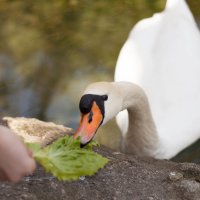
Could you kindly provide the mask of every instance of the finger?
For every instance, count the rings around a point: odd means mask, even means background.
[[[32,174],[36,168],[36,163],[34,159],[29,159],[29,160],[26,165],[23,172],[23,176],[26,176]]]
[[[36,167],[36,163],[34,159],[33,158],[31,162],[30,173],[33,173],[35,171]]]
[[[0,171],[0,181],[8,181],[9,180],[6,174],[1,170]]]
[[[27,148],[28,155],[32,158],[33,157],[33,153],[32,150],[31,150]]]

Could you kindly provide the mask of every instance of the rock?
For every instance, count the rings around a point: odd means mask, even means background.
[[[173,172],[175,171],[171,172],[170,171],[169,178],[169,179],[173,181],[177,181],[183,178],[183,174],[178,172]]]
[[[103,200],[154,200],[183,200],[195,200],[200,199],[200,166],[192,163],[180,163],[164,160],[157,160],[150,158],[140,157],[133,155],[126,155],[122,153],[116,152],[102,146],[94,150],[110,159],[110,162],[101,170],[96,175],[89,177],[82,177],[77,181],[69,182],[57,181],[51,174],[46,174],[40,166],[38,166],[37,170],[32,176],[26,177],[18,184],[12,184],[4,182],[0,183],[0,194],[1,200],[9,200],[20,199],[27,200],[31,199],[36,200],[60,200],[64,199],[71,200],[92,200],[96,199]]]
[[[40,166],[32,176],[26,177],[19,183],[15,185],[8,183],[0,183],[0,192],[1,200],[27,199],[44,200],[63,200],[61,199],[75,200],[79,199],[84,200],[92,200],[96,199],[103,200],[107,200],[111,199],[122,200],[142,199],[163,200],[173,199],[180,200],[185,199],[183,200],[192,199],[190,200],[200,199],[200,184],[199,180],[200,168],[197,164],[183,163],[176,163],[169,161],[156,160],[149,158],[144,158],[121,154],[114,154],[109,148],[101,147],[95,150],[110,159],[110,161],[105,168],[99,171],[95,176],[80,178],[80,180],[71,182],[62,182],[58,181],[49,174],[46,174]],[[172,180],[169,178],[169,174],[178,178]]]
[[[51,122],[46,122],[33,118],[29,118],[19,117],[15,118],[9,117],[4,117],[2,120],[2,124],[6,125],[9,128],[24,140],[24,142],[36,142],[41,144],[41,146],[45,146],[51,143],[60,137],[71,134],[73,133],[73,129],[66,127],[62,125],[56,125],[55,123]]]

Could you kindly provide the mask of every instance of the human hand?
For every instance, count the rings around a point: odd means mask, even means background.
[[[25,147],[25,146],[15,134],[11,131],[5,127],[1,126],[0,127],[0,181],[7,180],[5,181],[17,182],[24,176],[30,174],[35,170],[36,166],[36,164],[33,158],[32,159],[32,154],[30,150]]]

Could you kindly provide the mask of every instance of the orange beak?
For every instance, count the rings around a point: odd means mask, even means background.
[[[96,102],[93,102],[93,104],[90,113],[84,114],[82,114],[79,127],[76,132],[74,136],[74,138],[76,138],[80,137],[81,141],[81,146],[84,146],[90,142],[93,138],[97,130],[101,124],[103,119],[102,113],[101,112]]]

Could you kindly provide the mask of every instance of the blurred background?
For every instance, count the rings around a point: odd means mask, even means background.
[[[76,129],[79,122],[79,111],[78,106],[80,98],[84,89],[89,83],[99,81],[112,81],[116,62],[118,54],[130,31],[136,22],[144,18],[150,17],[153,13],[161,11],[165,5],[165,0],[101,0],[97,1],[87,0],[50,0],[46,1],[38,0],[0,0],[0,22],[1,26],[0,31],[0,111],[1,117],[6,116],[16,116],[35,117],[45,121],[53,121]],[[120,134],[114,120],[98,131],[97,138],[100,142],[118,150],[120,139]],[[200,25],[200,1],[193,0],[189,0],[188,3],[198,25]]]

